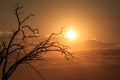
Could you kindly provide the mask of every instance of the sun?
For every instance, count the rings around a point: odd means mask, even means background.
[[[77,39],[76,38],[76,32],[73,30],[71,29],[66,32],[66,37],[71,40]]]

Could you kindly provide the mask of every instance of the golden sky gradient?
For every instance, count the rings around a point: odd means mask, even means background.
[[[109,41],[120,41],[120,36],[119,38],[120,32],[120,1],[118,0],[1,0],[0,3],[0,32],[5,31],[9,31],[14,28],[16,28],[16,19],[14,15],[13,14],[13,5],[16,3],[18,3],[24,6],[25,15],[29,14],[27,13],[32,13],[36,15],[30,19],[27,23],[40,29],[40,32],[43,34],[48,34],[52,32],[58,32],[61,27],[65,26],[70,27],[68,26],[72,26],[73,30],[74,28],[78,34],[76,35],[80,35],[80,39],[93,39]]]

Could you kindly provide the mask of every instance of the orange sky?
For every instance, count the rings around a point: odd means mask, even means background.
[[[120,35],[120,12],[120,1],[118,0],[34,0],[36,1],[30,0],[11,0],[13,1],[7,0],[3,0],[1,1],[0,2],[0,32],[5,31],[9,31],[14,28],[16,27],[16,19],[14,15],[13,14],[13,6],[16,2],[17,3],[23,4],[24,8],[23,10],[25,10],[26,14],[31,13],[35,14],[36,15],[27,22],[27,23],[40,29],[41,33],[46,34],[48,34],[52,32],[56,32],[59,31],[60,27],[67,26],[72,26],[78,33],[81,37],[81,39],[92,39],[94,38],[99,40],[114,41],[119,41],[120,39],[119,35]]]

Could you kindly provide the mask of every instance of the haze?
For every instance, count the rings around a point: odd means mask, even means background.
[[[119,35],[120,35],[120,14],[120,1],[118,0],[34,0],[36,1],[30,0],[1,0],[0,3],[0,32],[11,31],[11,29],[17,28],[16,27],[16,19],[14,15],[13,14],[13,5],[16,3],[18,3],[24,6],[24,11],[25,9],[26,14],[31,13],[35,14],[35,16],[31,18],[28,22],[28,24],[29,24],[38,28],[39,28],[42,34],[48,34],[52,32],[57,32],[61,27],[66,26],[71,26],[78,31],[81,36],[81,39],[89,39],[94,38],[98,40],[113,41],[119,41],[120,39]]]

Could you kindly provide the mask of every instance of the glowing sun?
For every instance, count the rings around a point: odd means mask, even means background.
[[[73,30],[71,29],[66,32],[66,37],[71,40],[74,40],[76,37],[76,32]]]

